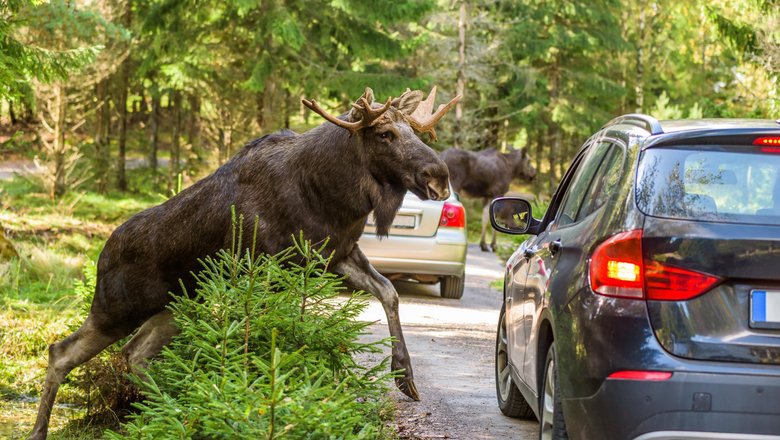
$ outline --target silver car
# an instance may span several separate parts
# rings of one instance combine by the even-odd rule
[[[391,280],[412,280],[427,284],[440,283],[441,297],[458,299],[462,297],[464,288],[464,276],[467,242],[466,217],[464,207],[453,193],[446,201],[422,200],[411,193],[407,193],[389,231],[389,236],[381,239],[377,236],[373,216],[369,215],[364,232],[358,243],[361,249],[375,268]]]

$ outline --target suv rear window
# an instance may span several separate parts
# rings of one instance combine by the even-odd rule
[[[680,219],[780,225],[780,154],[757,152],[754,147],[736,146],[691,146],[693,147],[651,148],[642,153],[636,184],[637,205],[642,212],[650,216]]]

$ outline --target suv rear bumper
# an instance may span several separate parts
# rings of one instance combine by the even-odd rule
[[[697,439],[761,440],[770,439],[780,439],[780,375],[764,375],[722,374],[691,372],[675,372],[670,379],[663,381],[648,381],[607,379],[593,396],[585,398],[564,399],[564,408],[571,437],[579,439],[634,439],[638,440]]]

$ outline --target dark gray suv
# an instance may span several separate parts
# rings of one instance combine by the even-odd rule
[[[494,229],[511,234],[532,234],[507,261],[504,297],[496,343],[496,384],[499,408],[508,416],[540,418],[542,439],[780,439],[780,123],[766,120],[702,120],[658,121],[646,115],[625,115],[610,122],[584,144],[563,179],[543,219],[533,219],[528,202],[514,198],[495,199],[490,209]]]

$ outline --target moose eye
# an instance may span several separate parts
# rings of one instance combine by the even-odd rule
[[[378,136],[381,140],[389,142],[393,140],[394,136],[394,134],[390,131],[386,131],[378,133]]]

